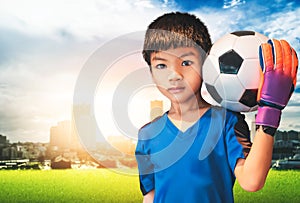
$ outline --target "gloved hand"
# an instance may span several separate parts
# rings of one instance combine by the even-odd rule
[[[281,116],[281,111],[287,104],[295,87],[296,83],[296,79],[298,66],[298,60],[297,55],[294,49],[284,40],[277,40],[273,39],[261,45],[259,50],[260,64],[263,70],[263,74],[258,92],[257,99],[259,105],[257,114],[256,119],[256,125],[260,125],[269,127],[277,129],[279,125]]]

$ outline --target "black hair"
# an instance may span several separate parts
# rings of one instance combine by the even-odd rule
[[[145,60],[150,67],[151,64],[150,59],[151,53],[165,50],[174,48],[185,47],[194,47],[201,51],[199,52],[203,58],[209,50],[212,45],[209,33],[207,28],[203,22],[198,18],[194,15],[188,13],[174,12],[168,13],[161,16],[156,19],[149,25],[145,35],[143,51],[143,56]]]

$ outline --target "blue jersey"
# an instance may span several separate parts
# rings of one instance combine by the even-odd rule
[[[224,109],[212,107],[192,126],[183,133],[168,119],[167,113],[158,119],[141,128],[139,132],[139,138],[136,150],[136,157],[138,164],[140,176],[140,186],[143,194],[146,194],[152,190],[155,190],[154,202],[161,202],[165,203],[174,202],[185,202],[189,203],[198,202],[233,202],[233,192],[232,190],[235,180],[234,170],[237,160],[244,157],[242,145],[237,141],[234,128],[238,120],[237,116],[233,113]]]

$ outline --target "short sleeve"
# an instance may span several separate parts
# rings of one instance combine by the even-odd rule
[[[139,140],[136,148],[135,154],[138,165],[139,172],[140,188],[143,195],[145,195],[149,192],[154,189],[155,180],[154,179],[154,169],[153,165],[150,160],[150,156],[149,152],[146,147],[145,142],[147,142],[143,140]]]
[[[252,146],[252,143],[250,137],[250,133],[249,128],[245,120],[245,116],[244,115],[240,113],[236,113],[237,119],[237,121],[235,125],[234,124],[234,129],[236,137],[239,143],[242,145],[243,149],[244,156],[247,157],[249,153]]]

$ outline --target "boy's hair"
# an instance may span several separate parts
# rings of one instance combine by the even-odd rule
[[[201,51],[200,52],[203,58],[209,50],[211,46],[211,40],[207,28],[201,20],[194,15],[186,13],[174,12],[162,15],[155,20],[149,25],[145,35],[143,51],[143,57],[150,67],[151,66],[150,57],[151,53],[171,49],[182,47],[194,47]]]

